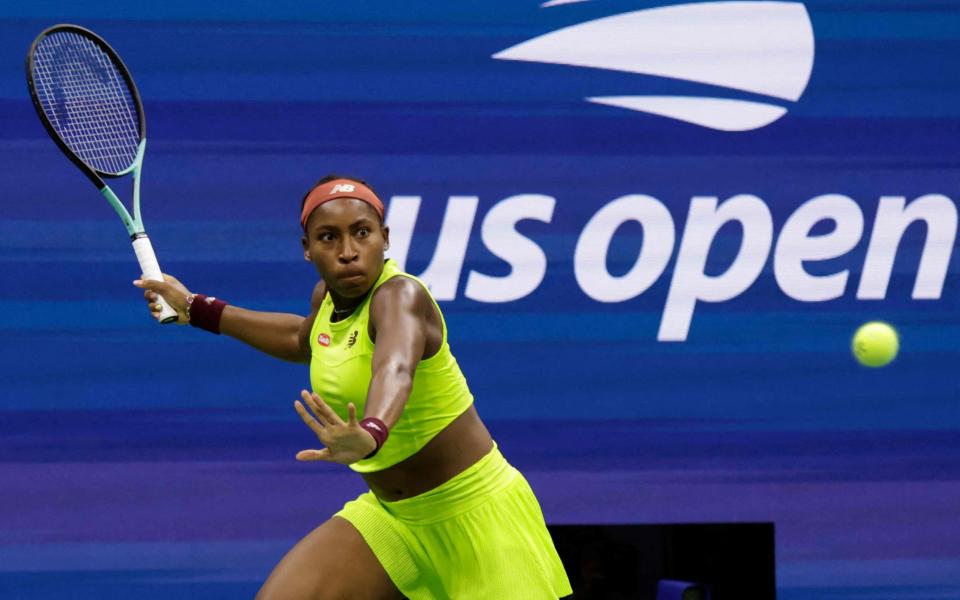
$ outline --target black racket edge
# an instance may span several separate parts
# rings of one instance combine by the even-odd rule
[[[117,178],[123,175],[100,171],[87,164],[71,150],[56,131],[46,114],[37,93],[33,76],[34,56],[37,46],[45,37],[61,31],[77,33],[92,40],[106,52],[115,63],[128,86],[136,107],[141,143],[146,134],[146,122],[140,94],[127,67],[118,54],[104,39],[89,29],[73,24],[56,24],[42,31],[29,46],[25,64],[27,84],[32,103],[46,131],[60,149],[87,177],[101,191],[106,185],[102,178]]]

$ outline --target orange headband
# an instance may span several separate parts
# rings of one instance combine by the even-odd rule
[[[314,188],[307,197],[304,203],[300,221],[305,230],[308,218],[315,209],[326,202],[341,198],[353,198],[365,202],[374,208],[382,219],[384,215],[384,208],[383,204],[373,191],[363,184],[353,180],[345,179],[338,179],[329,181]]]

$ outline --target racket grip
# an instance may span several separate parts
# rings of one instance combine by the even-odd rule
[[[133,248],[138,260],[144,279],[159,281],[163,281],[163,276],[150,240],[145,233],[139,233],[132,242]],[[161,307],[161,312],[159,318],[160,324],[169,324],[177,321],[178,316],[175,310],[171,308],[164,298],[158,294],[158,302]]]

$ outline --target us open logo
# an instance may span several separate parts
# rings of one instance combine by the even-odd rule
[[[721,131],[747,131],[762,128],[781,118],[806,90],[812,71],[815,49],[813,28],[806,7],[800,2],[730,1],[681,4],[628,12],[573,25],[528,40],[493,55],[495,59],[545,63],[610,70],[673,79],[719,87],[761,97],[766,101],[705,96],[671,96],[631,95],[586,97],[585,101],[670,118]],[[566,4],[578,4],[591,0],[552,0],[541,5],[545,8]]]
[[[960,214],[953,200],[944,194],[915,192],[908,196],[899,189],[862,198],[828,192],[815,194],[778,219],[765,199],[747,191],[726,195],[710,191],[708,182],[697,182],[685,211],[675,200],[676,211],[653,195],[624,191],[597,208],[582,224],[571,254],[562,255],[520,231],[522,221],[553,223],[559,199],[551,194],[528,191],[506,195],[479,215],[480,196],[467,190],[450,194],[432,258],[420,274],[437,300],[450,301],[461,296],[480,303],[509,303],[525,298],[540,288],[552,263],[572,272],[581,293],[597,303],[624,303],[643,295],[664,278],[669,279],[655,339],[664,342],[685,342],[701,305],[732,302],[763,278],[794,302],[821,303],[848,297],[871,302],[886,299],[904,234],[919,221],[928,228],[920,259],[896,274],[913,280],[912,301],[940,300],[956,242]],[[588,96],[585,101],[668,118],[719,131],[734,132],[757,130],[781,118],[805,92],[813,69],[814,39],[809,14],[801,2],[720,1],[680,4],[634,11],[582,22],[522,42],[493,55],[495,59],[610,70],[628,75],[610,78],[645,89],[662,84],[690,91],[687,96]],[[418,194],[391,197],[387,223],[391,230],[391,258],[404,268],[423,198]],[[606,267],[613,242],[625,223],[637,223],[643,230],[642,245],[627,272],[612,272]],[[720,231],[730,223],[742,229],[735,256],[721,273],[707,270],[708,259],[722,242]],[[471,267],[466,255],[476,231],[485,250],[510,267],[506,276]],[[855,283],[852,268],[832,268],[826,262],[852,253],[862,240],[868,245]],[[552,0],[542,6],[574,5],[601,0]],[[814,227],[829,220],[835,225],[830,233],[817,234]],[[575,78],[580,69],[570,69],[569,78]]]

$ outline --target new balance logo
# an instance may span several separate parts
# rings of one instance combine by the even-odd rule
[[[354,330],[348,339],[347,348],[349,348],[353,347],[357,340],[358,332],[357,330]]]
[[[329,194],[332,195],[339,192],[351,192],[355,191],[355,186],[351,184],[336,184],[332,189]]]

